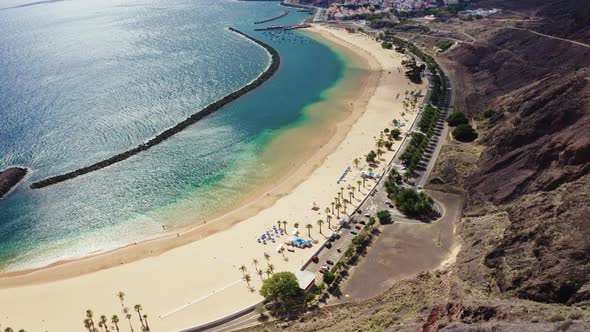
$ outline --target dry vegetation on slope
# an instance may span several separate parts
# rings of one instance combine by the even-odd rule
[[[467,30],[478,42],[464,44],[446,53],[439,60],[453,76],[457,97],[456,108],[465,111],[478,125],[481,138],[471,145],[451,143],[445,146],[431,179],[438,186],[464,191],[467,201],[463,217],[456,228],[461,247],[455,264],[446,271],[422,274],[415,278],[396,283],[390,290],[372,300],[325,307],[304,316],[297,322],[270,323],[255,330],[264,331],[590,331],[590,121],[590,48],[542,36],[524,30],[478,27]],[[583,36],[588,27],[576,30],[555,31],[555,35]],[[427,47],[436,45],[437,39],[415,36],[415,40]],[[491,107],[497,112],[491,119],[483,120],[482,111]],[[562,13],[552,16],[552,20],[579,15]],[[565,8],[573,8],[570,0],[564,0]],[[556,4],[552,0],[544,10]]]

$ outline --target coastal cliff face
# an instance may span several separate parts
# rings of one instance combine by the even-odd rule
[[[483,134],[480,142],[484,148],[473,172],[464,181],[464,188],[467,196],[466,215],[459,228],[466,244],[459,257],[460,276],[488,293],[504,293],[536,301],[572,304],[590,300],[590,204],[590,53],[590,49],[566,42],[535,35],[528,31],[505,29],[490,36],[485,43],[459,48],[447,57],[457,62],[460,69],[468,74],[473,89],[465,93],[465,105],[476,105],[464,110],[473,118],[480,119],[483,109],[492,108],[497,112],[487,123],[478,123]]]
[[[18,167],[12,167],[14,168],[9,168],[0,172],[0,198],[4,197],[7,193],[23,179],[27,173],[27,169]]]

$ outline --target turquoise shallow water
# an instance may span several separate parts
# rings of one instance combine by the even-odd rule
[[[227,206],[244,191],[268,179],[270,170],[260,159],[261,151],[286,128],[305,124],[304,107],[320,100],[322,93],[342,77],[344,62],[332,50],[298,32],[254,32],[253,21],[275,16],[286,9],[276,3],[221,0],[174,0],[140,1],[87,0],[30,2],[6,0],[0,3],[0,162],[0,169],[13,165],[29,166],[33,172],[13,193],[0,201],[0,271],[40,266],[55,261],[115,247],[161,234],[163,223],[170,229],[187,226]],[[31,182],[90,164],[139,144],[217,99],[251,81],[267,67],[270,58],[262,48],[227,30],[227,26],[233,26],[272,45],[280,52],[282,63],[278,73],[261,87],[160,145],[114,166],[41,190],[28,189]],[[294,24],[306,16],[289,8],[290,15],[269,24]],[[185,208],[193,218],[170,218],[167,212]]]

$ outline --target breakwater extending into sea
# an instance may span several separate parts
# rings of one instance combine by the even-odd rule
[[[229,30],[242,36],[264,48],[271,56],[271,63],[267,69],[253,81],[241,88],[225,96],[196,113],[181,122],[157,135],[145,143],[109,158],[98,162],[89,166],[83,167],[71,172],[51,177],[35,182],[29,186],[33,189],[37,189],[42,188],[78,177],[85,174],[99,170],[125,160],[137,154],[161,143],[207,116],[219,110],[224,106],[258,87],[273,76],[280,66],[280,57],[278,52],[270,45],[262,41],[248,35],[230,26]]]
[[[270,18],[254,22],[254,24],[261,24],[273,21],[281,18],[288,15],[290,13],[287,11],[285,11],[283,12],[277,16]]]

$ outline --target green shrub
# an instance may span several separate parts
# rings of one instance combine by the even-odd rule
[[[439,44],[438,43],[438,47],[441,51],[445,51],[451,47],[454,43],[453,41],[449,40],[450,41],[443,42]]]
[[[452,136],[456,139],[463,142],[470,142],[474,140],[478,137],[478,135],[472,127],[468,124],[459,124],[452,132]]]
[[[484,118],[488,119],[494,116],[497,113],[492,109],[486,109],[483,113]]]
[[[447,118],[447,123],[451,126],[457,126],[461,124],[468,124],[469,121],[463,112],[452,112]]]
[[[555,322],[564,321],[565,319],[565,318],[562,314],[558,313],[556,313],[554,314],[548,318],[548,321],[551,322]]]
[[[400,137],[401,133],[401,131],[397,128],[395,128],[391,130],[390,134],[393,139],[398,139]]]
[[[382,42],[381,46],[383,47],[381,48],[388,49],[392,49],[393,45],[391,44],[393,43],[385,42],[386,41]]]
[[[578,320],[582,318],[583,318],[583,314],[580,312],[574,312],[569,315],[569,319],[574,320]]]

